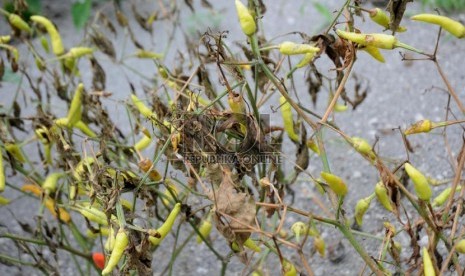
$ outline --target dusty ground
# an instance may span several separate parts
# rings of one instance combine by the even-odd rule
[[[336,114],[335,121],[348,134],[365,138],[372,142],[379,137],[379,155],[390,161],[400,161],[406,158],[399,136],[390,129],[400,126],[404,127],[423,118],[439,121],[444,119],[448,97],[442,90],[444,86],[432,62],[422,61],[408,63],[401,60],[398,50],[384,51],[386,63],[380,64],[362,52],[359,57],[352,73],[368,85],[368,95],[364,103],[355,110]],[[372,187],[378,180],[376,171],[372,168],[367,169],[366,162],[336,136],[329,134],[328,149],[332,170],[345,179],[350,185],[350,192],[345,204],[350,215],[356,200],[372,193]],[[291,31],[300,31],[310,34],[320,31],[322,17],[308,0],[284,1],[279,0],[267,5],[268,10],[262,22],[268,38],[276,37]],[[197,13],[193,14],[185,7],[181,17],[186,20],[187,34],[194,38],[207,30],[229,30],[228,40],[231,44],[235,41],[245,42],[238,25],[232,1],[211,1],[214,5],[214,12],[203,8],[196,2]],[[443,137],[439,135],[420,136],[410,139],[416,153],[410,155],[411,162],[433,178],[442,179],[450,178],[453,174],[444,147]],[[121,122],[121,129],[126,132],[130,129],[123,106],[114,104],[128,99],[130,92],[127,79],[131,79],[138,89],[144,82],[129,70],[113,65],[110,60],[100,57],[108,78],[106,90],[115,94],[106,102],[113,118]],[[220,263],[204,244],[200,246],[192,242],[181,253],[173,266],[173,275],[217,275],[220,269]],[[446,36],[441,43],[438,59],[461,99],[465,99],[465,67],[463,63],[464,43]],[[362,268],[362,261],[346,241],[341,241],[345,248],[344,258],[339,263],[333,263],[316,255],[312,256],[309,261],[316,275],[356,275]],[[398,35],[400,41],[431,52],[434,47],[436,32],[424,25],[406,20],[404,26],[414,31]],[[10,232],[21,233],[20,225],[13,221],[12,212],[16,218],[31,218],[31,212],[35,212],[36,203],[17,200],[10,205],[0,209],[1,224],[7,227]],[[45,11],[54,17],[67,46],[78,43],[81,36],[74,29],[67,15],[68,5],[54,1],[53,6],[47,6]],[[169,26],[157,22],[153,37],[142,31],[137,32],[138,40],[155,51],[165,51],[165,42],[173,32]],[[375,202],[365,218],[364,231],[379,237],[383,235],[383,220],[393,218]],[[318,210],[309,197],[317,192],[307,178],[303,177],[291,188],[296,192],[295,204],[302,209]],[[297,92],[304,105],[321,114],[328,99],[321,93],[316,107],[312,106],[303,78],[305,72],[299,71],[295,74]],[[155,252],[153,260],[154,271],[159,275],[169,262],[172,248],[167,245],[173,240],[167,240],[164,249]],[[174,41],[167,53],[166,64],[176,56],[178,50],[182,50],[185,44],[183,34],[178,31],[174,35]],[[457,125],[447,130],[452,153],[457,154],[461,140],[460,129]],[[330,247],[335,247],[342,238],[333,228],[328,226],[320,228],[324,238]],[[6,275],[39,274],[34,271],[0,264],[0,273]],[[149,78],[156,71],[151,62],[131,62],[132,66]],[[233,275],[250,272],[233,256],[228,267],[228,274]],[[360,241],[374,257],[379,250],[379,240],[360,237]],[[16,254],[13,244],[0,238],[0,254]],[[214,245],[223,254],[230,252],[221,237],[213,233]],[[271,258],[266,269],[270,275],[280,275],[277,258]],[[63,274],[72,276],[73,270],[68,259],[62,259],[59,265]],[[317,175],[321,168],[320,161],[313,156],[308,171]],[[12,83],[4,83],[0,95],[8,102],[9,89],[15,89]],[[139,1],[138,9],[150,11],[156,7],[148,1]],[[332,10],[338,8],[343,1],[324,1]],[[272,121],[280,122],[280,116],[265,108],[260,112],[272,114]],[[317,66],[331,69],[325,60],[316,61]],[[286,256],[295,262],[299,258],[293,251]],[[13,198],[19,195],[10,189],[4,195]],[[123,36],[119,35],[115,46],[124,45]],[[284,227],[292,225],[296,218],[289,217]],[[24,181],[16,176],[10,180],[18,184]],[[348,86],[349,94],[355,81],[352,77]],[[65,115],[64,106],[52,101]],[[83,72],[84,83],[89,82],[89,75]],[[406,244],[407,238],[400,235],[398,240]],[[118,47],[117,52],[132,51]],[[368,28],[363,31],[380,31],[375,28]],[[402,256],[407,258],[409,251],[405,250]],[[452,103],[452,109],[458,114],[456,106]],[[299,39],[290,35],[284,39]],[[289,149],[295,147],[289,143]],[[129,11],[128,4],[124,8]]]

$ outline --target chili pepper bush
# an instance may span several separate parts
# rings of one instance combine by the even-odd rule
[[[462,174],[465,162],[463,88],[447,74],[460,68],[443,67],[440,55],[454,55],[463,60],[463,53],[442,52],[447,45],[464,43],[465,26],[453,17],[430,13],[414,14],[406,0],[380,9],[347,0],[333,12],[318,3],[301,9],[317,9],[327,17],[311,20],[306,31],[289,29],[279,33],[265,29],[267,17],[280,11],[273,4],[258,0],[223,2],[231,29],[220,29],[215,21],[221,13],[209,1],[160,1],[156,3],[103,4],[97,7],[84,32],[70,40],[53,18],[41,14],[23,18],[27,3],[16,0],[13,12],[0,9],[7,32],[0,34],[1,123],[0,128],[0,210],[2,219],[0,231],[0,264],[50,274],[154,275],[186,272],[178,264],[209,263],[197,274],[306,275],[342,273],[370,275],[463,273],[465,260],[464,189]],[[405,74],[411,68],[435,70],[437,81],[428,91],[412,86],[396,108],[374,103],[369,97],[382,97],[375,88],[380,80],[370,79],[373,70],[387,71],[396,63],[405,63]],[[389,126],[374,133],[355,131],[346,122],[369,110],[381,113],[387,109],[402,113],[404,101],[410,113],[420,112],[425,93],[434,100],[439,116],[391,122],[389,115],[384,118]],[[423,35],[429,44],[413,45],[408,37]],[[406,78],[381,80],[388,86]],[[189,28],[198,23],[203,30],[197,34]],[[344,171],[347,165],[359,172],[351,175]],[[442,147],[443,158],[432,156]],[[419,163],[420,153],[428,157]],[[443,174],[431,171],[440,167]],[[35,206],[24,211],[20,206]]]

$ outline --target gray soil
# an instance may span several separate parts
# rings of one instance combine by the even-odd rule
[[[334,121],[349,135],[363,137],[373,144],[378,137],[377,153],[393,166],[407,158],[399,133],[392,129],[400,126],[404,128],[417,121],[425,118],[435,121],[444,121],[448,99],[445,87],[433,63],[429,61],[406,62],[401,60],[400,50],[383,51],[387,63],[381,64],[364,53],[358,54],[352,76],[347,86],[349,97],[354,95],[355,76],[368,90],[367,98],[357,109],[335,114]],[[350,188],[345,204],[348,218],[352,218],[354,205],[357,200],[371,194],[378,179],[378,172],[345,143],[339,136],[327,130],[326,135],[329,158],[332,171],[346,180]],[[268,39],[276,37],[276,41],[290,40],[299,41],[299,37],[293,34],[279,37],[292,31],[299,31],[311,35],[320,32],[324,17],[318,13],[310,1],[301,0],[289,1],[276,0],[267,4],[268,9],[263,19],[263,28]],[[183,8],[180,16],[185,33],[196,44],[198,37],[209,29],[213,31],[228,30],[227,43],[232,46],[234,42],[246,43],[238,24],[233,1],[210,1],[214,7],[213,11],[203,7],[195,0],[196,13],[192,13],[182,1],[174,1]],[[363,268],[363,261],[338,231],[330,226],[324,225],[319,227],[332,258],[342,254],[342,260],[334,262],[311,252],[311,242],[303,249],[315,275],[357,275]],[[128,70],[114,64],[106,56],[97,55],[108,77],[106,90],[114,94],[103,102],[124,133],[131,131],[124,105],[130,94],[129,80],[139,89],[150,82]],[[410,141],[415,152],[410,154],[410,162],[430,177],[441,180],[451,178],[454,174],[441,132],[433,130],[433,134],[413,136]],[[131,20],[138,41],[154,52],[166,52],[165,64],[169,66],[185,51],[186,39],[179,29],[173,34],[170,22],[155,22],[152,36],[138,28],[137,23]],[[222,265],[205,245],[197,245],[193,239],[180,254],[173,265],[172,275],[218,275]],[[465,102],[465,68],[464,61],[465,45],[462,41],[443,34],[439,48],[438,60],[461,100]],[[9,206],[0,208],[1,231],[7,230],[12,233],[24,234],[17,220],[35,225],[33,216],[37,211],[38,202],[30,200],[8,187],[3,195],[8,198],[16,199]],[[76,31],[70,21],[68,1],[46,1],[44,13],[54,18],[67,47],[78,44],[83,36],[82,32]],[[429,52],[433,51],[438,29],[406,19],[403,23],[410,31],[397,35],[400,41]],[[291,188],[295,191],[294,206],[317,213],[322,212],[311,198],[315,196],[322,198],[307,177],[303,176]],[[394,216],[385,211],[377,202],[373,202],[364,219],[363,231],[379,238],[384,236],[383,221],[395,221]],[[295,90],[304,106],[322,115],[328,102],[326,91],[320,92],[316,106],[312,105],[305,81],[305,69],[295,72]],[[160,275],[169,262],[173,249],[174,239],[170,235],[161,248],[154,253],[152,266],[156,275]],[[447,129],[448,144],[455,159],[462,142],[461,127],[456,125]],[[58,264],[50,257],[50,264],[58,266],[62,275],[76,275],[75,265],[67,255],[60,252]],[[28,267],[17,267],[0,263],[0,275],[38,275],[41,273]],[[157,72],[153,63],[134,59],[126,63],[150,79]],[[4,82],[0,88],[0,103],[5,107],[10,106],[17,84]],[[232,256],[227,271],[228,275],[250,274],[249,266],[242,264],[237,256]],[[381,240],[359,236],[358,240],[372,256],[379,256]],[[113,41],[119,55],[134,52],[133,46],[126,41],[121,31]],[[22,254],[10,240],[0,239],[0,254],[9,255],[20,258]],[[269,275],[280,275],[280,267],[277,257],[270,255],[264,267],[264,272]],[[223,238],[214,230],[212,234],[213,246],[225,256],[230,250]],[[137,1],[138,11],[148,13],[158,8],[156,1]],[[317,177],[321,169],[321,162],[316,156],[312,156],[307,171]],[[325,56],[314,62],[321,72],[334,75]],[[287,157],[293,162],[295,145],[287,140],[284,148],[290,149],[284,159],[287,168],[293,168]],[[52,99],[51,103],[57,115],[66,115],[66,107],[59,99]],[[400,234],[396,239],[405,246],[401,258],[409,258],[408,235]],[[280,124],[281,115],[273,113],[268,104],[260,112],[271,114],[271,123]],[[20,186],[26,181],[23,177],[11,176],[11,171],[7,170],[8,182]],[[296,252],[291,250],[284,250],[285,256],[300,265],[300,259]],[[283,228],[288,230],[294,222],[305,218],[288,215]],[[343,1],[321,1],[332,11],[340,7]],[[367,22],[361,25],[365,32],[380,32],[379,28]],[[90,87],[91,72],[82,70],[82,78],[86,87]],[[111,5],[103,4],[99,7],[112,18]],[[30,93],[28,85],[24,81],[20,95]],[[462,120],[456,105],[452,101],[451,110]],[[34,108],[25,108],[23,117],[34,113]],[[408,14],[421,10],[419,6],[411,5]],[[166,43],[171,35],[175,35],[172,44],[166,49]],[[36,153],[36,146],[26,147],[24,151]],[[0,35],[8,31],[8,26],[0,25]],[[129,3],[123,5],[127,15],[131,14]],[[188,234],[192,229],[183,226],[180,231]],[[277,96],[269,105],[277,106]],[[322,203],[330,207],[329,201],[325,198]],[[453,16],[463,20],[465,16],[458,14]],[[285,202],[290,203],[292,198],[286,195]],[[252,263],[257,261],[257,256],[253,256]],[[22,138],[29,138],[23,134],[17,135]],[[184,240],[185,235],[180,235],[180,241]],[[76,225],[84,222],[76,219]],[[434,188],[436,193],[443,188]],[[234,46],[233,51],[240,53]]]

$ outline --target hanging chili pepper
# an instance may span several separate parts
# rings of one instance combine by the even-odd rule
[[[106,265],[102,272],[102,275],[105,275],[110,274],[119,262],[125,250],[129,243],[129,239],[127,234],[125,230],[122,228],[120,228],[116,236],[114,246],[107,264]]]
[[[101,270],[103,270],[105,266],[105,257],[103,253],[99,252],[94,252],[92,255],[93,263],[94,261],[95,266]]]
[[[331,189],[332,190],[339,196],[343,196],[347,194],[348,188],[347,190],[347,186],[341,178],[333,174],[325,172],[321,172],[321,176],[326,182]]]
[[[19,30],[24,31],[30,34],[31,32],[32,34],[32,30],[30,27],[20,16],[16,14],[10,13],[8,17],[9,23],[15,28]]]
[[[211,213],[209,213],[206,219],[203,220],[199,228],[198,229],[199,233],[196,240],[198,244],[202,243],[209,235],[212,229],[211,217]]]
[[[240,0],[236,0],[235,3],[237,14],[239,18],[240,25],[242,29],[243,32],[248,36],[252,36],[256,31],[256,24],[254,18],[248,9]]]
[[[391,201],[389,196],[388,191],[384,184],[381,181],[377,183],[375,187],[375,193],[377,197],[378,200],[385,209],[391,212],[393,211],[393,209]]]
[[[465,26],[459,22],[447,17],[439,15],[433,14],[417,14],[419,15],[412,16],[411,19],[416,21],[420,21],[437,25],[441,26],[442,28],[458,38],[464,38],[465,36]]]
[[[361,45],[368,46],[372,46],[377,48],[388,49],[394,49],[397,43],[397,39],[391,35],[375,33],[376,34],[366,34],[351,32],[347,32],[339,29],[335,31],[340,37],[346,39]]]
[[[449,197],[452,191],[452,187],[449,187],[444,190],[436,197],[434,199],[432,205],[434,207],[438,207],[443,205]],[[462,188],[462,186],[457,186],[455,192],[460,191]]]
[[[457,252],[461,254],[465,254],[465,239],[460,240],[456,245],[455,248],[456,252]]]
[[[324,258],[325,256],[325,250],[326,248],[324,239],[320,236],[322,235],[317,235],[314,239],[314,247],[317,252]]]
[[[390,27],[390,18],[385,12],[378,8],[374,8],[376,9],[369,10],[369,15],[371,20],[381,26],[387,29],[391,28]],[[398,27],[396,31],[397,32],[405,32],[407,29],[405,27],[399,26]]]
[[[67,175],[64,173],[52,173],[48,175],[42,185],[42,189],[44,189],[47,195],[52,193],[55,192],[58,180],[60,180],[58,179]]]
[[[424,275],[427,276],[434,276],[436,275],[434,267],[430,256],[426,247],[423,247],[423,263]]]
[[[68,121],[68,127],[73,127],[76,123],[80,121],[82,117],[82,93],[84,89],[84,85],[81,83],[79,83],[75,91],[70,107],[67,117]]]
[[[295,142],[297,142],[300,140],[298,135],[295,133],[293,119],[292,113],[292,109],[291,105],[287,102],[285,97],[281,96],[279,100],[281,107],[281,112],[283,120],[284,127],[286,132],[291,140]]]
[[[173,209],[170,213],[168,217],[161,227],[157,229],[157,231],[160,235],[160,237],[158,238],[150,236],[149,240],[154,246],[158,246],[171,230],[175,221],[176,217],[177,217],[181,210],[181,205],[180,203],[176,203]]]
[[[63,54],[64,53],[64,49],[60,34],[59,33],[52,22],[48,19],[42,16],[36,15],[34,15],[30,17],[31,22],[32,21],[41,24],[46,30],[50,37],[53,53],[58,56]]]
[[[363,46],[365,47],[360,47],[358,48],[366,52],[372,56],[375,59],[382,63],[385,63],[385,60],[379,49],[379,48],[372,46]]]
[[[313,45],[307,44],[300,44],[288,41],[285,41],[279,45],[279,51],[284,55],[288,55],[309,54],[314,54],[319,52],[320,48],[312,46]]]
[[[283,259],[282,265],[283,275],[286,276],[297,276],[297,271],[293,263],[286,259]]]
[[[429,120],[425,119],[427,120],[422,120],[417,122],[411,126],[406,130],[405,130],[404,134],[407,135],[421,133],[425,133],[430,132],[433,128],[434,127],[433,123]]]
[[[363,217],[366,212],[369,208],[371,203],[371,200],[374,198],[375,194],[373,194],[368,197],[361,199],[356,203],[355,210],[355,215],[354,215],[356,223],[360,226],[362,226],[363,222]]]
[[[5,150],[17,161],[21,163],[25,163],[26,161],[26,159],[23,154],[19,145],[14,143],[13,143],[8,142],[4,144]]]
[[[417,195],[420,199],[428,202],[432,195],[432,191],[426,177],[419,171],[410,164],[409,163],[405,163],[404,167],[411,180],[412,180],[414,184],[414,188]]]

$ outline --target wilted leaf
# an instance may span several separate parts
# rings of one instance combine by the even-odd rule
[[[238,244],[242,245],[245,240],[249,238],[250,234],[251,233],[242,231],[248,229],[248,226],[253,226],[255,221],[256,208],[255,207],[255,202],[252,196],[239,190],[234,183],[232,173],[227,169],[223,169],[223,179],[219,187],[210,198],[215,204],[214,210],[217,214],[214,218],[218,231],[230,242],[236,241]]]

